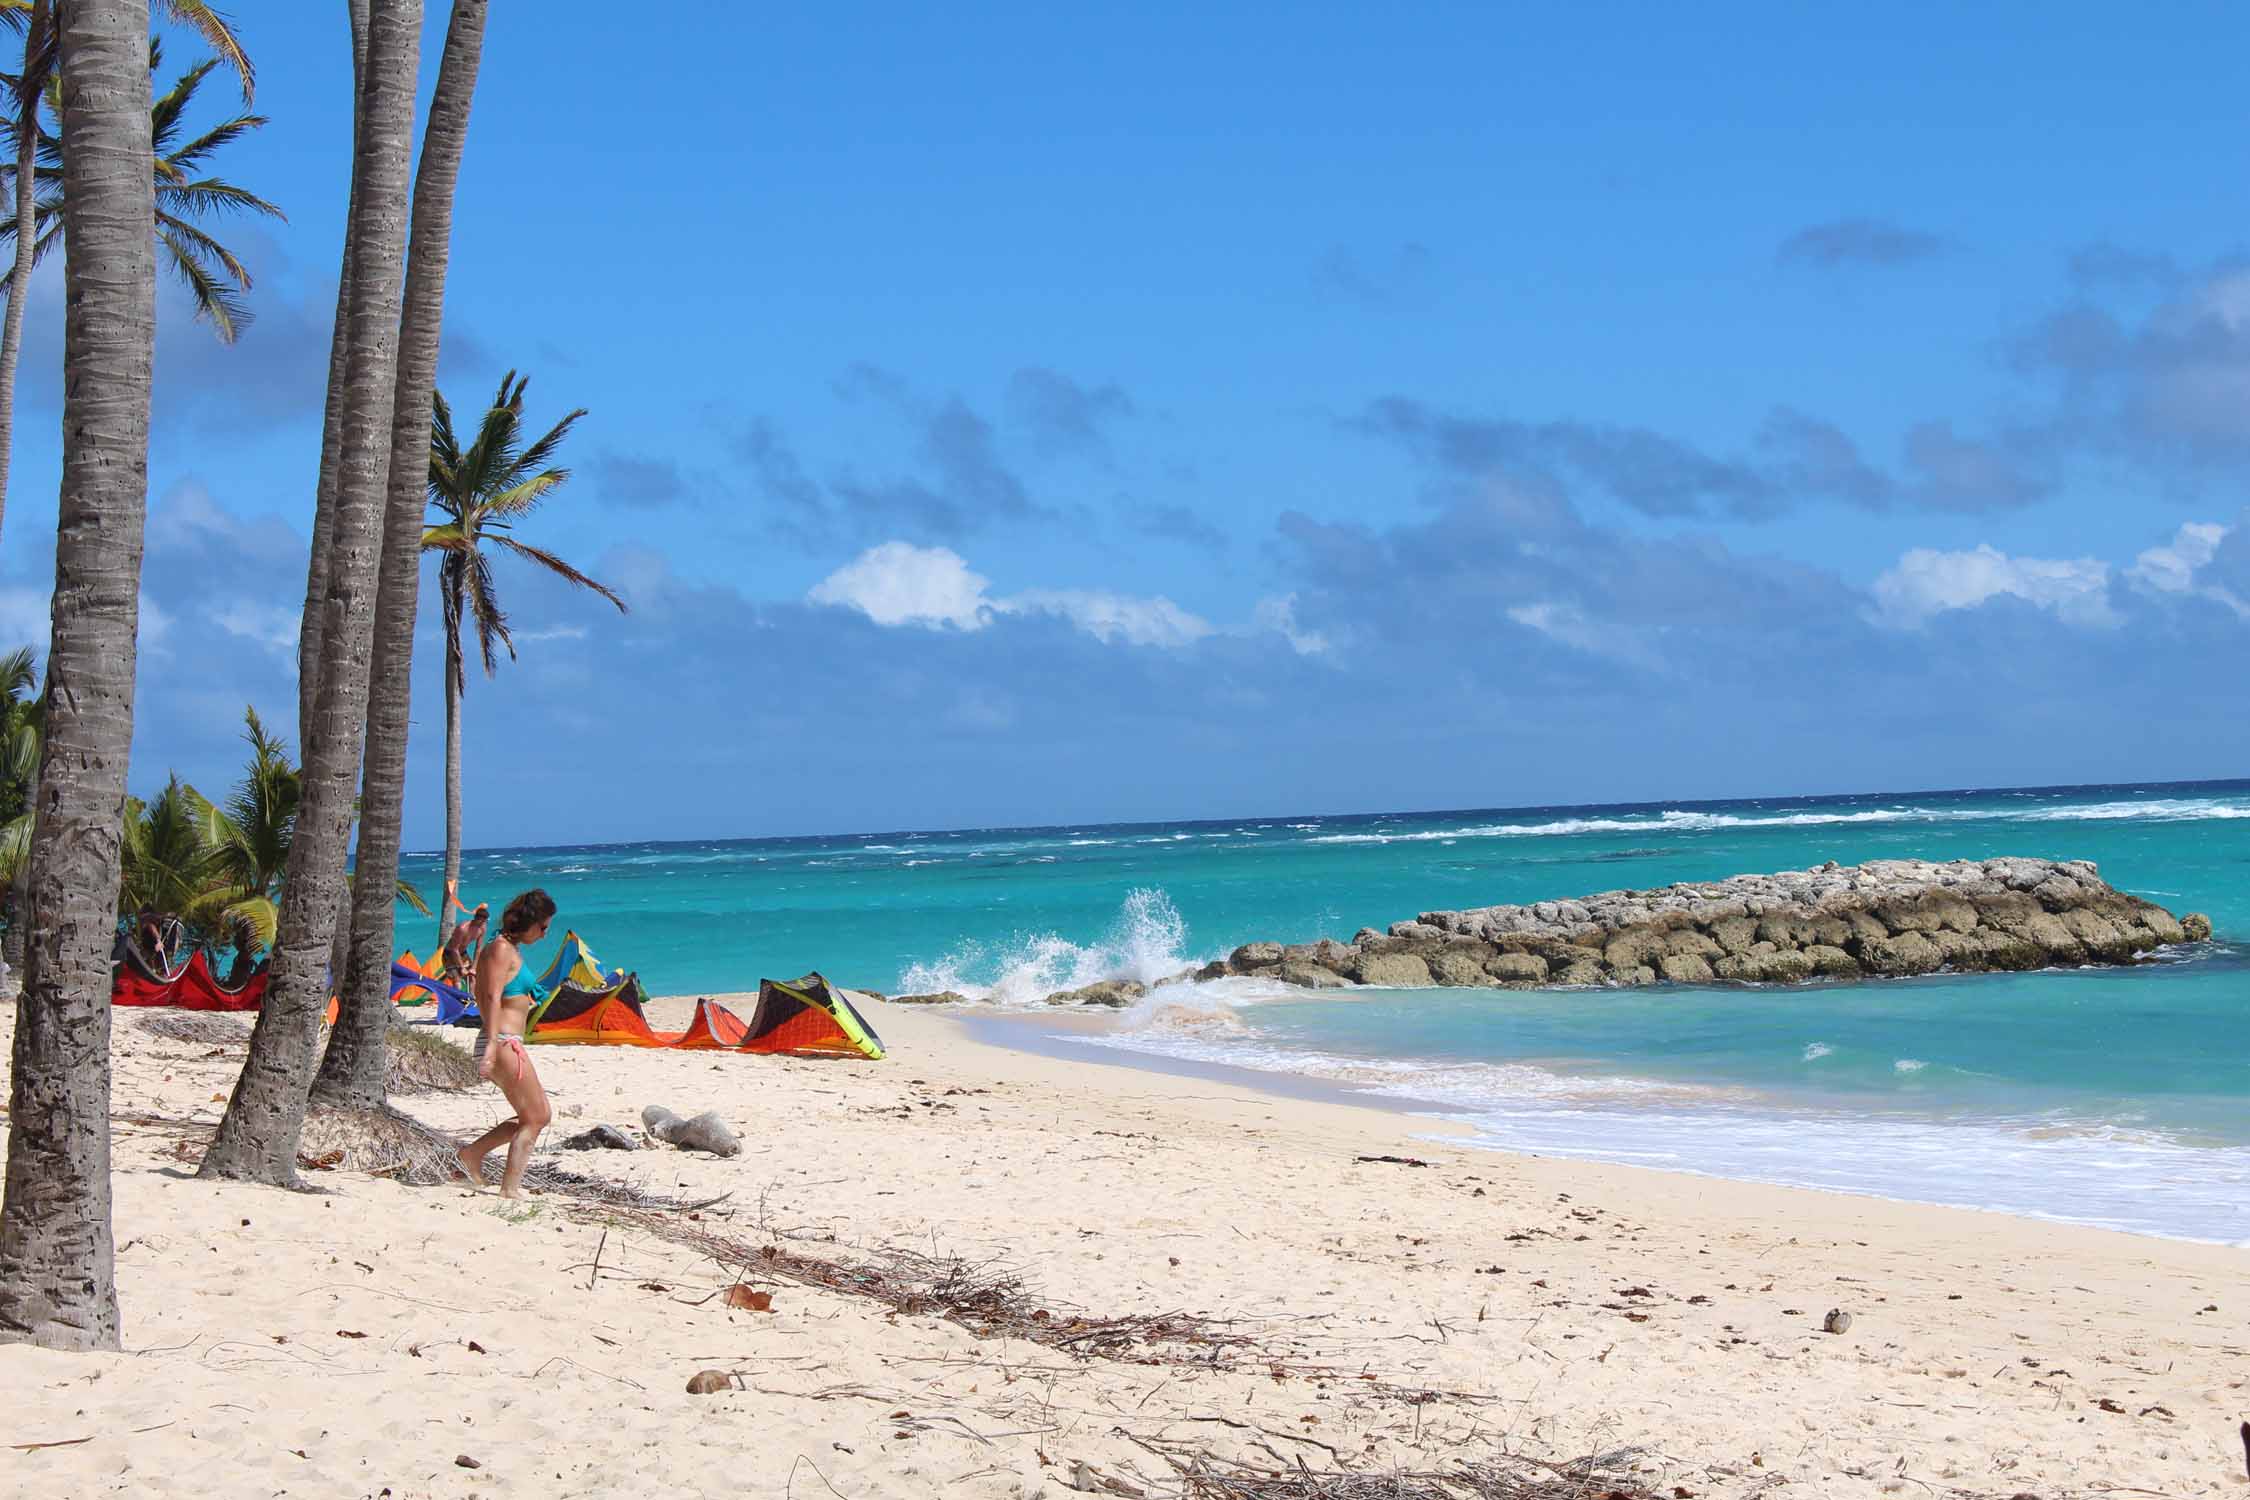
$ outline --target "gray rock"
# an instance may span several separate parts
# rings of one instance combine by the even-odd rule
[[[643,1124],[651,1136],[686,1149],[703,1151],[722,1157],[732,1157],[740,1153],[740,1141],[715,1112],[705,1112],[684,1120],[662,1106],[650,1105],[643,1110]]]
[[[2213,935],[2212,923],[2206,914],[2192,912],[2180,917],[2179,922],[2186,940],[2194,942],[2210,941]]]
[[[1492,985],[1495,979],[1486,971],[1491,949],[1482,943],[1448,944],[1427,962],[1428,971],[1438,984],[1451,987],[1479,987]]]
[[[1111,979],[1099,981],[1073,990],[1054,992],[1045,997],[1046,1003],[1052,1005],[1090,1005],[1122,1008],[1148,994],[1148,987],[1136,981]]]
[[[1254,942],[1241,945],[1230,954],[1228,961],[1230,968],[1237,973],[1249,972],[1258,968],[1278,965],[1282,959],[1282,945],[1274,942]]]
[[[1313,963],[1284,963],[1274,976],[1283,982],[1312,989],[1331,989],[1348,987],[1349,982],[1344,976],[1329,968]]]
[[[888,1003],[899,1005],[931,1005],[967,1003],[967,997],[956,991],[947,990],[942,992],[927,993],[895,996]]]
[[[1535,954],[1518,952],[1505,952],[1497,955],[1485,963],[1484,969],[1493,979],[1510,984],[1542,984],[1550,977],[1550,966],[1547,960]],[[1582,959],[1577,962],[1587,971],[1588,977],[1563,982],[1586,983],[1599,982],[1600,968],[1590,959]]]
[[[1382,932],[1363,927],[1351,943],[1247,944],[1230,959],[1230,971],[1272,973],[1285,964],[1332,970],[1367,984],[1412,988],[1432,983],[1502,985],[1685,982],[1797,983],[1810,978],[2034,968],[2050,964],[2129,963],[2160,943],[2207,939],[2207,918],[2176,920],[2161,908],[2107,886],[2091,863],[2004,856],[1981,860],[1879,860],[1680,884],[1653,890],[1612,890],[1577,898],[1421,913]]]
[[[1863,939],[1858,946],[1858,957],[1863,968],[1869,973],[1885,977],[1899,977],[1933,972],[1943,964],[1943,956],[1936,944],[1920,931],[1909,930],[1892,937]]]
[[[1363,985],[1387,988],[1428,988],[1434,983],[1427,963],[1419,956],[1404,953],[1374,954],[1363,953],[1356,964],[1352,977]]]

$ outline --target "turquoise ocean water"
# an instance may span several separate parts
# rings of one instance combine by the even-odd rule
[[[1119,1017],[1114,1032],[1070,1045],[1313,1078],[1462,1121],[1491,1145],[1988,1208],[2231,1243],[2250,1243],[2250,947],[2250,866],[2250,782],[2229,782],[1018,829],[476,851],[465,859],[464,893],[499,904],[521,887],[542,884],[606,963],[637,969],[654,993],[729,992],[817,968],[838,982],[894,993],[954,988],[995,1009],[1037,1008],[1046,993],[1116,975],[1151,980],[1254,939],[1341,937],[1423,912],[1885,857],[1950,858],[2016,854],[2093,859],[2112,883],[2178,911],[2207,911],[2221,939],[2134,969],[1961,976],[1785,989],[1728,987],[1524,993],[1464,990],[1304,992],[1246,979],[1163,989]],[[410,856],[405,875],[435,891],[437,860]],[[407,940],[429,925],[402,912]]]

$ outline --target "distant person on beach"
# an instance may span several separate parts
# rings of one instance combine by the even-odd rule
[[[545,890],[534,888],[515,897],[502,913],[500,932],[486,946],[475,971],[474,994],[483,1022],[474,1051],[479,1075],[498,1086],[515,1113],[457,1153],[461,1167],[472,1182],[482,1186],[484,1156],[504,1142],[508,1148],[499,1192],[504,1198],[520,1198],[522,1180],[537,1137],[552,1118],[550,1103],[529,1059],[524,1040],[533,1003],[542,998],[525,965],[523,949],[544,939],[558,908]]]
[[[486,937],[489,915],[489,907],[480,901],[473,910],[463,907],[467,918],[456,926],[447,939],[442,954],[440,980],[466,988],[472,986],[477,961]]]

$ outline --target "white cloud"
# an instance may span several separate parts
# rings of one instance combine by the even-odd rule
[[[902,541],[889,541],[873,547],[817,584],[807,595],[810,602],[855,608],[880,625],[977,630],[988,624],[994,607],[984,594],[989,580],[969,569],[962,557],[945,548],[921,548]]]
[[[1505,613],[1513,621],[1581,651],[1639,665],[1654,665],[1657,659],[1639,635],[1625,627],[1595,619],[1575,604],[1544,601],[1509,607]]]
[[[1257,628],[1280,634],[1299,655],[1316,655],[1326,653],[1333,644],[1324,633],[1306,629],[1299,623],[1295,615],[1296,595],[1292,593],[1284,596],[1260,598],[1255,608],[1254,621]]]
[[[2153,592],[2209,598],[2225,605],[2237,615],[2250,620],[2250,605],[2224,586],[2197,582],[2198,573],[2214,559],[2219,546],[2233,528],[2215,523],[2184,523],[2169,544],[2142,551],[2126,575],[2133,583]]]
[[[1139,598],[1098,591],[1032,590],[991,603],[1001,613],[1043,613],[1061,616],[1107,645],[1121,640],[1129,644],[1171,647],[1186,646],[1215,633],[1211,624],[1163,597]]]
[[[1143,598],[1096,590],[1035,589],[1002,598],[988,594],[989,581],[948,548],[922,548],[893,540],[870,549],[817,584],[806,596],[813,603],[855,608],[880,625],[979,631],[1001,615],[1045,614],[1062,618],[1104,643],[1175,647],[1187,645],[1215,633],[1212,625],[1164,597]]]
[[[1873,584],[1877,622],[1903,628],[1917,627],[1943,612],[1975,608],[2001,595],[2014,597],[2053,611],[2059,618],[2077,625],[2110,627],[2121,622],[2109,602],[2109,566],[2093,558],[2065,560],[2012,557],[1985,543],[1970,551],[1910,550]]]
[[[260,604],[237,599],[229,602],[211,616],[212,623],[231,635],[251,641],[273,652],[285,662],[294,667],[303,612],[279,605]],[[144,610],[149,606],[144,598]]]

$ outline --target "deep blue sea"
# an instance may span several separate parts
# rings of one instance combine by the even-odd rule
[[[1160,990],[1085,1046],[1314,1078],[1461,1121],[1494,1146],[2048,1216],[2166,1235],[2250,1244],[2250,946],[2250,881],[2250,781],[1012,829],[475,851],[465,861],[463,892],[494,903],[539,884],[607,964],[637,969],[654,993],[728,992],[816,968],[840,983],[894,993],[955,988],[994,1008],[1036,1008],[1048,992],[1118,975],[1152,980],[1255,939],[1311,940],[1441,910],[1887,857],[1946,858],[2015,854],[2095,860],[2109,881],[2178,912],[2208,912],[2221,939],[2136,968],[1928,978],[1789,989],[1663,987],[1633,991],[1303,991],[1238,979]],[[434,893],[438,861],[422,854],[403,873]],[[430,925],[401,912],[405,939]]]

